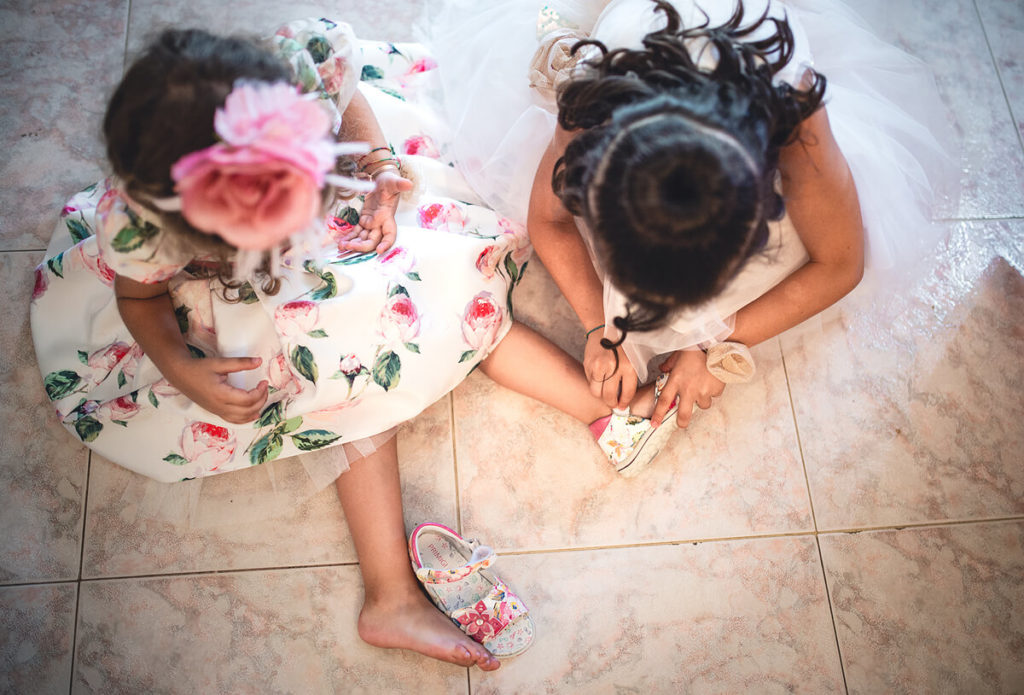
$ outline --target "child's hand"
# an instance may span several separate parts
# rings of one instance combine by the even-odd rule
[[[401,193],[413,189],[413,183],[392,171],[383,171],[376,177],[376,189],[365,196],[359,223],[339,245],[345,250],[363,253],[375,250],[379,254],[385,253],[394,243],[397,231],[394,214],[399,202]]]
[[[672,354],[660,367],[661,371],[670,375],[651,416],[654,426],[660,425],[665,414],[677,395],[680,399],[676,425],[681,428],[687,427],[691,419],[694,403],[703,410],[711,407],[713,397],[721,396],[726,385],[707,370],[705,352],[698,350],[692,351],[680,350]]]
[[[261,363],[261,358],[228,358],[211,357],[207,358],[192,359],[165,375],[172,384],[191,400],[207,410],[234,424],[242,424],[254,421],[259,415],[268,398],[268,382],[264,379],[255,388],[248,391],[234,387],[227,383],[227,374],[256,369]]]
[[[605,402],[609,407],[621,409],[629,407],[637,388],[637,374],[619,345],[615,349],[619,359],[616,367],[616,354],[600,345],[601,334],[596,331],[588,338],[585,350],[583,364],[586,377],[589,383],[592,394]]]

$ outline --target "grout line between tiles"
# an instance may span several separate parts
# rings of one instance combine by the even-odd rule
[[[793,425],[797,441],[798,449],[805,482],[805,488],[810,509],[814,531],[817,532],[818,528],[809,478],[805,457],[802,446],[802,441],[795,409],[794,400],[784,353],[781,340],[778,341],[780,358],[781,358],[790,406]]]
[[[348,567],[359,568],[358,560],[349,562],[319,563],[288,565],[277,565],[231,569],[219,569],[161,572],[90,577],[81,579],[81,583],[94,583],[117,580],[194,577],[216,575],[229,575],[262,572],[269,572],[311,569],[322,569]]]
[[[833,529],[818,531],[815,535],[827,535],[856,534],[864,532],[885,531],[899,531],[907,529],[936,528],[954,526],[962,526],[995,523],[1014,523],[1024,521],[1024,515],[1008,515],[1010,516],[989,517],[970,519],[951,519],[939,521],[927,521],[875,526],[869,526]]]
[[[46,249],[44,248],[26,248],[22,249],[0,249],[0,253],[45,253]]]
[[[1004,97],[1005,102],[1022,152],[1024,152],[1024,133],[1022,133],[1016,115],[1013,110],[997,60],[989,38],[988,33],[984,19],[978,6],[977,0],[971,0],[974,7],[988,52]]]
[[[830,589],[820,544],[820,539],[816,535],[815,543],[818,553],[820,566],[824,583],[826,598],[828,605],[833,628],[840,668],[844,686],[844,691],[849,695],[849,688],[845,672],[845,667],[836,622],[835,614],[831,598]]]
[[[454,489],[456,510],[456,531],[462,536],[462,521],[461,504],[458,471],[456,432],[456,425],[454,403],[455,397],[454,390],[448,394],[449,400],[451,424],[450,423],[451,435],[451,442],[453,461]]]
[[[73,690],[74,677],[77,657],[77,632],[81,603],[81,594],[84,563],[84,551],[86,535],[89,490],[91,479],[91,467],[92,451],[90,450],[87,455],[86,466],[85,490],[83,496],[83,508],[81,529],[80,552],[78,576],[76,582],[76,597],[72,628],[72,639],[71,643],[72,653],[71,666],[69,676],[69,695]]]

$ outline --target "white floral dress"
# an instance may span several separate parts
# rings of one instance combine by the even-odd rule
[[[456,385],[497,345],[511,324],[513,289],[521,278],[531,251],[523,228],[479,205],[448,159],[449,144],[441,121],[431,105],[437,89],[435,63],[419,45],[356,41],[347,25],[311,20],[289,24],[274,36],[280,51],[291,62],[301,85],[344,108],[357,86],[372,105],[391,145],[416,180],[416,189],[399,205],[397,243],[385,256],[340,253],[336,241],[358,218],[359,200],[340,205],[327,219],[318,251],[283,254],[280,292],[267,296],[255,281],[226,302],[220,282],[205,275],[203,258],[194,258],[141,209],[133,208],[110,178],[75,195],[65,207],[44,260],[37,268],[31,313],[33,334],[47,393],[62,423],[79,439],[110,460],[151,478],[169,482],[226,472],[370,437],[413,417]],[[178,324],[194,355],[262,357],[260,368],[230,376],[233,385],[249,389],[266,378],[271,396],[256,423],[232,425],[191,402],[167,382],[135,342],[119,315],[112,287],[115,272],[143,283],[167,280]]]

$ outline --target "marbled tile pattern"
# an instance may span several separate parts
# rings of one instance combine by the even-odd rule
[[[818,331],[757,346],[759,377],[749,385],[732,386],[636,480],[621,480],[606,466],[582,423],[495,386],[480,372],[399,432],[406,525],[437,520],[498,547],[496,572],[525,598],[537,626],[537,644],[495,673],[469,672],[408,653],[371,649],[355,634],[362,589],[351,539],[332,490],[307,495],[284,466],[276,469],[281,507],[268,515],[257,497],[268,470],[260,469],[205,480],[198,507],[173,506],[161,488],[89,454],[52,419],[33,356],[27,316],[32,274],[64,198],[102,173],[99,126],[106,98],[130,53],[162,26],[188,24],[241,32],[264,33],[283,20],[321,14],[351,22],[363,38],[412,40],[424,0],[348,0],[343,4],[142,0],[14,0],[0,6],[0,146],[0,288],[8,298],[0,317],[0,692],[588,693],[1024,692],[1024,400],[1024,278],[1024,157],[1020,129],[1024,115],[1024,9],[1018,0],[862,0],[856,7],[888,37],[922,56],[934,70],[960,143],[961,198],[941,215],[957,219],[948,242],[873,305],[850,301]],[[534,260],[517,296],[517,315],[575,355],[583,351],[582,328],[543,267]]]
[[[77,588],[73,583],[0,588],[0,693],[54,693],[67,691],[71,675],[73,635]]]
[[[850,693],[995,692],[1019,692],[1024,685],[1024,614],[1019,610],[1024,598],[1024,523],[1018,522],[840,535],[823,535],[820,540],[848,686]]]
[[[361,642],[356,634],[356,621],[363,594],[356,567],[332,567],[83,583],[76,650],[76,665],[72,692],[333,693],[465,693],[465,670],[404,652],[377,650]]]
[[[45,395],[30,336],[28,314],[35,265],[41,253],[1,253],[0,258],[0,290],[10,300],[0,307],[0,399],[4,413],[0,420],[0,488],[3,492],[3,502],[0,506],[0,527],[3,531],[0,547],[0,583],[78,579],[88,454],[57,421]]]

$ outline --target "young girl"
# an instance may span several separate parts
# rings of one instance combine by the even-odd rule
[[[912,58],[874,38],[845,6],[833,2],[595,0],[553,3],[538,13],[535,2],[507,2],[469,16],[457,2],[435,23],[473,41],[445,53],[446,35],[436,38],[454,122],[463,126],[455,135],[458,158],[471,184],[494,208],[513,217],[526,215],[533,245],[578,316],[587,338],[583,365],[592,388],[606,403],[622,408],[655,367],[669,375],[663,394],[651,413],[655,426],[676,406],[678,426],[685,428],[695,407],[708,408],[728,383],[749,380],[755,369],[748,349],[822,311],[855,288],[867,266],[904,268],[935,240],[929,221],[932,194],[929,182],[950,175],[949,161],[933,132],[943,131],[942,109],[926,71]],[[500,16],[502,41],[486,28]]]
[[[356,41],[347,25],[318,20],[288,24],[273,37],[276,53],[246,39],[216,37],[198,30],[163,32],[128,70],[109,103],[103,127],[114,175],[71,198],[37,276],[32,309],[33,335],[48,395],[66,427],[101,455],[142,475],[188,487],[208,476],[296,456],[315,481],[334,481],[356,546],[367,593],[358,631],[372,645],[406,648],[455,663],[497,669],[496,659],[431,606],[417,584],[406,553],[394,428],[448,392],[479,364],[497,378],[589,422],[599,420],[605,444],[623,466],[656,450],[649,420],[619,415],[591,394],[577,362],[511,318],[511,296],[531,252],[522,228],[471,202],[473,194],[444,159],[444,130],[425,102],[432,91],[434,62],[416,46]],[[364,191],[361,202],[337,192]],[[374,113],[386,124],[387,141]]]

